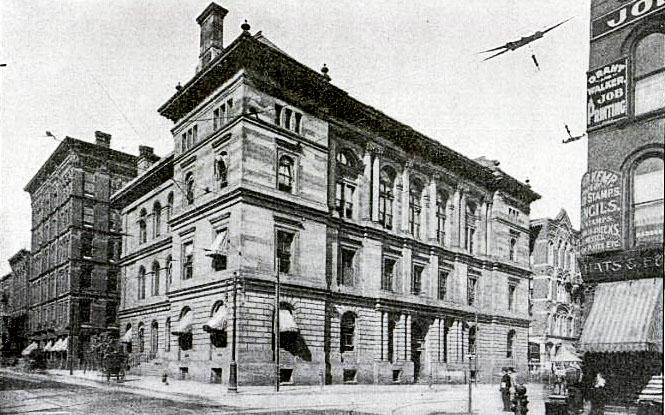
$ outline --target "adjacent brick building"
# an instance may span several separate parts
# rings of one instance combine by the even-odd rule
[[[31,255],[29,251],[21,249],[8,260],[12,273],[5,288],[7,307],[7,342],[4,343],[3,352],[6,355],[17,355],[27,346],[28,340],[28,316],[30,304],[29,298],[29,284],[31,264]]]
[[[548,373],[552,367],[551,362],[561,348],[575,350],[581,329],[581,313],[584,296],[577,260],[579,255],[579,232],[573,228],[566,211],[562,209],[554,219],[548,218],[535,219],[531,221],[531,261],[533,276],[530,299],[531,315],[531,324],[529,330],[529,361],[532,370]]]
[[[223,19],[228,11],[213,3],[196,19],[201,27],[200,60],[196,75],[159,109],[160,114],[173,121],[174,151],[113,196],[112,205],[121,210],[124,229],[122,268],[121,338],[142,361],[156,357],[173,376],[226,382],[235,355],[240,385],[280,382],[301,384],[325,382],[371,383],[452,382],[466,378],[467,356],[475,354],[474,375],[487,381],[505,365],[527,370],[529,259],[529,205],[540,197],[524,184],[502,172],[495,161],[469,159],[356,100],[332,84],[326,67],[319,74],[294,60],[259,33],[252,35],[246,22],[241,35],[223,47]],[[234,331],[234,297],[238,312]]]
[[[582,181],[582,207],[580,243],[582,276],[588,289],[586,296],[591,307],[585,307],[585,321],[580,339],[580,348],[584,353],[585,379],[591,382],[598,371],[602,372],[607,380],[607,389],[610,400],[627,404],[633,403],[652,375],[662,374],[663,366],[663,205],[665,134],[665,2],[636,0],[618,3],[601,0],[591,0],[591,30],[589,71],[587,75],[588,91],[588,171]]]
[[[51,349],[57,342],[60,346],[57,351],[63,354],[68,350],[75,350],[74,359],[79,358],[91,336],[105,332],[118,332],[116,317],[119,295],[117,262],[120,256],[121,229],[119,214],[109,207],[109,195],[130,181],[136,174],[136,157],[110,148],[111,135],[96,131],[94,144],[66,137],[24,189],[30,194],[32,207],[32,263],[30,276],[29,337],[42,348]]]

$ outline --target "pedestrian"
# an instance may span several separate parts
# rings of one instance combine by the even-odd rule
[[[503,405],[503,411],[511,412],[510,405],[511,399],[510,394],[510,390],[512,386],[511,378],[509,374],[508,368],[504,367],[502,370],[503,374],[501,380],[500,389]]]
[[[606,382],[601,372],[597,373],[594,385],[590,392],[590,397],[591,408],[590,415],[604,415],[604,410],[606,399],[606,395],[605,386]]]
[[[515,394],[516,390],[515,391],[516,386],[518,386],[516,370],[512,367],[508,368],[510,380],[510,389],[509,387],[511,401],[515,398]]]

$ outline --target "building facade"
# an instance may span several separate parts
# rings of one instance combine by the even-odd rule
[[[30,194],[32,206],[32,263],[29,281],[29,338],[42,349],[49,351],[57,344],[61,359],[70,349],[73,362],[78,362],[92,336],[108,332],[118,333],[116,315],[119,298],[117,262],[120,256],[121,229],[118,213],[109,208],[110,193],[126,184],[136,175],[136,157],[111,149],[110,145],[111,135],[96,131],[96,139],[94,144],[66,137],[24,189]]]
[[[585,378],[592,379],[597,372],[603,372],[611,400],[626,403],[634,401],[651,376],[662,373],[663,331],[662,313],[663,299],[663,170],[665,131],[665,7],[664,1],[630,1],[617,3],[592,0],[591,8],[590,64],[587,76],[588,90],[588,170],[582,181],[582,206],[580,243],[582,276],[588,288],[587,297],[591,307],[585,307],[585,321],[580,340],[580,348],[584,353]]]
[[[532,369],[544,373],[551,372],[553,359],[561,348],[576,349],[581,327],[581,313],[584,296],[577,260],[579,255],[579,232],[573,228],[566,211],[562,209],[554,219],[544,218],[531,220],[531,263],[533,273],[530,300],[531,324],[529,330],[529,363]]]
[[[228,11],[213,3],[196,19],[201,27],[200,60],[196,75],[159,109],[160,114],[173,121],[174,151],[113,196],[112,205],[121,210],[126,232],[122,265],[123,296],[119,315],[123,341],[164,363],[164,369],[179,377],[226,383],[236,362],[240,385],[282,383],[395,383],[464,381],[472,355],[472,376],[487,381],[505,365],[527,370],[529,259],[529,205],[540,197],[524,184],[505,174],[494,160],[469,159],[351,97],[331,83],[327,68],[317,73],[294,60],[259,33],[252,35],[246,22],[239,37],[223,47],[223,19]]]
[[[2,350],[5,355],[17,355],[27,346],[28,340],[28,316],[30,303],[29,300],[29,284],[31,264],[31,255],[29,251],[22,249],[15,254],[8,261],[12,270],[10,282],[5,288],[7,305],[7,340]]]

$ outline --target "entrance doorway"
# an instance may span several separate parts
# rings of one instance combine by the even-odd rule
[[[418,382],[426,378],[428,369],[427,360],[428,360],[428,356],[426,352],[426,339],[432,320],[424,317],[414,317],[412,321],[411,334],[411,358],[414,365],[414,383]]]

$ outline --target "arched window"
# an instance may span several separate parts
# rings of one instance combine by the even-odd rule
[[[166,259],[166,267],[165,265],[166,272],[166,276],[167,292],[168,290],[168,286],[169,288],[172,283],[172,258],[170,254]]]
[[[139,323],[138,328],[138,339],[139,353],[143,353],[145,349],[145,343],[144,345],[145,338],[144,327],[143,323]]]
[[[228,309],[222,301],[217,301],[213,306],[211,312],[210,319],[203,327],[204,330],[210,333],[210,339],[212,347],[221,348],[228,347],[228,332],[227,328],[229,315]]]
[[[193,173],[189,172],[188,172],[185,177],[185,193],[186,205],[190,205],[194,203],[194,188],[195,186],[194,177]]]
[[[421,220],[421,213],[422,209],[421,202],[423,186],[421,180],[415,179],[410,183],[409,190],[409,230],[411,235],[416,238],[420,238]]]
[[[446,212],[446,208],[448,197],[447,192],[439,190],[441,191],[437,191],[436,200],[437,231],[437,242],[443,244],[445,240],[445,230]]]
[[[293,191],[294,177],[293,173],[294,165],[294,161],[291,157],[285,156],[281,156],[279,160],[278,171],[278,190],[287,192],[291,193]]]
[[[140,212],[138,224],[139,228],[139,244],[141,244],[146,243],[147,239],[147,225],[146,220],[147,214],[144,208]]]
[[[662,156],[651,156],[638,162],[633,171],[632,178],[632,193],[633,231],[634,245],[663,243],[664,182],[664,164]]]
[[[665,67],[665,33],[651,33],[638,41],[634,49],[634,65],[633,69],[634,85],[634,109],[635,115],[638,115],[661,109],[665,106]]]
[[[167,197],[166,214],[166,231],[169,232],[170,228],[170,227],[169,223],[171,218],[173,206],[173,194],[174,193],[170,192]]]
[[[227,186],[228,182],[227,177],[228,173],[227,152],[223,152],[215,156],[214,170],[215,176],[219,184],[220,188]]]
[[[133,352],[132,351],[132,326],[129,322],[126,326],[125,334],[123,336],[121,340],[124,343],[126,343],[126,351],[129,353]]]
[[[160,267],[159,263],[155,261],[152,265],[152,294],[153,296],[157,296],[159,295],[160,285]]]
[[[387,229],[392,229],[393,213],[393,189],[396,173],[391,167],[385,167],[380,171],[379,184],[379,222]]]
[[[506,350],[506,357],[511,359],[514,355],[514,342],[516,333],[514,330],[510,330],[507,335]]]
[[[509,260],[511,261],[515,261],[516,259],[516,246],[517,242],[515,238],[511,238],[510,242],[509,251]]]
[[[138,299],[140,300],[145,299],[145,285],[146,287],[145,280],[145,268],[142,266],[139,267],[138,278]]]
[[[476,215],[477,205],[472,201],[467,201],[465,208],[466,221],[465,228],[465,247],[471,255],[474,253],[474,248],[476,228],[476,223],[477,219]]]
[[[153,206],[153,238],[154,238],[158,237],[161,233],[161,212],[162,208],[160,202],[156,201]]]
[[[193,346],[192,329],[192,323],[193,315],[191,309],[188,307],[183,307],[180,316],[177,326],[177,333],[173,333],[178,335],[178,342],[180,349],[184,351],[191,350]]]
[[[153,355],[157,353],[158,349],[158,325],[157,321],[153,321],[151,325],[151,352]]]
[[[476,328],[477,327],[473,326],[469,328],[468,335],[468,353],[471,354],[476,354]]]
[[[354,313],[350,312],[345,312],[342,316],[340,324],[340,352],[353,351],[355,343],[355,326],[356,318]]]
[[[355,165],[356,158],[352,151],[349,149],[343,149],[339,151],[337,155],[336,160],[339,165],[350,167],[354,167]]]
[[[563,269],[563,264],[564,252],[563,245],[562,241],[559,241],[557,247],[557,264],[558,268]]]

